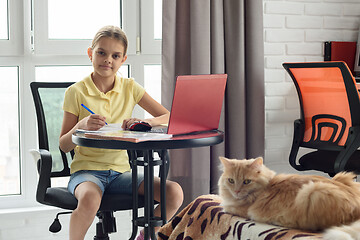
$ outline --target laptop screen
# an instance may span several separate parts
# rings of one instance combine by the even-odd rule
[[[170,116],[168,130],[168,134],[184,134],[193,132],[213,130],[218,128],[226,85],[227,75],[225,74],[211,74],[207,75],[193,75],[177,76]]]

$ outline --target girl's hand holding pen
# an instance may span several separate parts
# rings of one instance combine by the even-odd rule
[[[106,117],[96,114],[92,114],[87,117],[83,118],[80,122],[79,120],[79,128],[82,129],[94,131],[98,130],[105,125],[106,125],[105,118]]]
[[[93,114],[97,115],[95,113],[83,104],[81,104],[82,107],[86,109],[86,110],[92,114]],[[107,125],[106,121],[105,124]],[[99,116],[100,116],[100,115],[99,114]],[[105,119],[105,118],[104,117],[104,119]]]
[[[104,125],[108,125],[107,124],[105,120],[106,118],[103,116],[96,114],[91,110],[83,104],[80,105],[89,112],[92,114],[90,116],[83,119],[83,120],[86,119],[86,123],[83,129],[90,130],[97,130],[104,126]]]

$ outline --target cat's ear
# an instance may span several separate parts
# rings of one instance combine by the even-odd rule
[[[226,158],[227,157],[222,157],[220,156],[219,158],[224,168],[225,167],[230,167],[231,166],[231,162],[230,159]]]
[[[254,160],[254,161],[251,165],[251,167],[256,168],[258,168],[262,166],[263,164],[263,158],[261,157],[259,157]]]

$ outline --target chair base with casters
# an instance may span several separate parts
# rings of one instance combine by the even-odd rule
[[[38,152],[40,157],[37,161],[39,175],[39,179],[36,197],[38,202],[46,205],[55,206],[63,209],[74,210],[77,206],[77,199],[68,191],[66,187],[53,187],[49,186],[50,180],[52,161],[51,154],[46,150],[39,150]],[[96,235],[94,236],[94,240],[103,240],[110,239],[108,234],[116,232],[116,221],[113,213],[116,211],[127,210],[132,210],[134,207],[134,203],[132,195],[104,194],[99,210],[96,216],[99,220],[96,226]],[[72,213],[72,211],[59,212],[48,230],[54,233],[61,231],[61,225],[59,219],[59,215]],[[137,208],[142,208],[144,205],[144,197],[140,196],[137,199]],[[166,166],[168,167],[168,154],[166,150],[165,155],[158,154],[160,155],[160,161],[165,161],[167,162]],[[133,220],[133,236],[129,239],[134,239],[137,232],[138,226]],[[141,161],[142,155],[137,153],[137,161]],[[133,217],[134,219],[138,218],[137,213],[133,213]],[[167,175],[168,169],[164,169],[166,170],[165,174]],[[159,226],[163,224],[163,219],[161,223]],[[142,226],[142,224],[138,225]]]
[[[66,187],[52,187],[49,185],[51,172],[52,160],[50,153],[46,150],[40,150],[40,159],[38,159],[38,165],[39,179],[36,197],[37,201],[43,204],[69,210],[74,210],[77,206],[77,199],[70,193]],[[115,196],[104,195],[101,204],[100,208],[97,214],[99,221],[96,225],[96,235],[94,236],[94,240],[101,240],[109,239],[108,234],[116,232],[116,223],[113,215],[113,211],[126,210],[132,209],[132,195],[113,195]],[[72,213],[72,211],[67,211],[58,213],[54,221],[50,226],[49,231],[54,232],[59,232],[61,229],[61,225],[58,218],[60,214],[68,213]],[[121,205],[116,208],[112,207],[110,212],[109,206],[116,206]],[[124,204],[117,204],[119,203],[128,203]]]

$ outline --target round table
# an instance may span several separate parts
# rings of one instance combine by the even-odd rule
[[[145,200],[144,213],[144,217],[138,217],[138,197],[136,184],[133,184],[133,231],[130,239],[134,239],[137,233],[137,226],[144,226],[145,239],[148,239],[151,235],[151,239],[155,239],[154,227],[160,226],[166,223],[165,194],[165,190],[167,171],[169,165],[168,158],[164,157],[168,149],[177,149],[201,147],[215,145],[224,141],[224,132],[217,130],[172,136],[170,139],[141,141],[136,143],[127,141],[100,138],[87,135],[86,132],[77,132],[72,135],[72,141],[77,145],[87,147],[110,149],[119,149],[128,150],[129,154],[129,159],[132,166],[132,174],[133,182],[136,182],[137,176],[137,166],[144,166],[144,186],[145,192],[144,196]],[[154,208],[153,183],[154,179],[154,167],[160,165],[161,207],[161,218],[155,217],[153,212]],[[160,159],[154,159],[153,151],[161,151]],[[142,158],[138,158],[137,152],[141,152]]]

